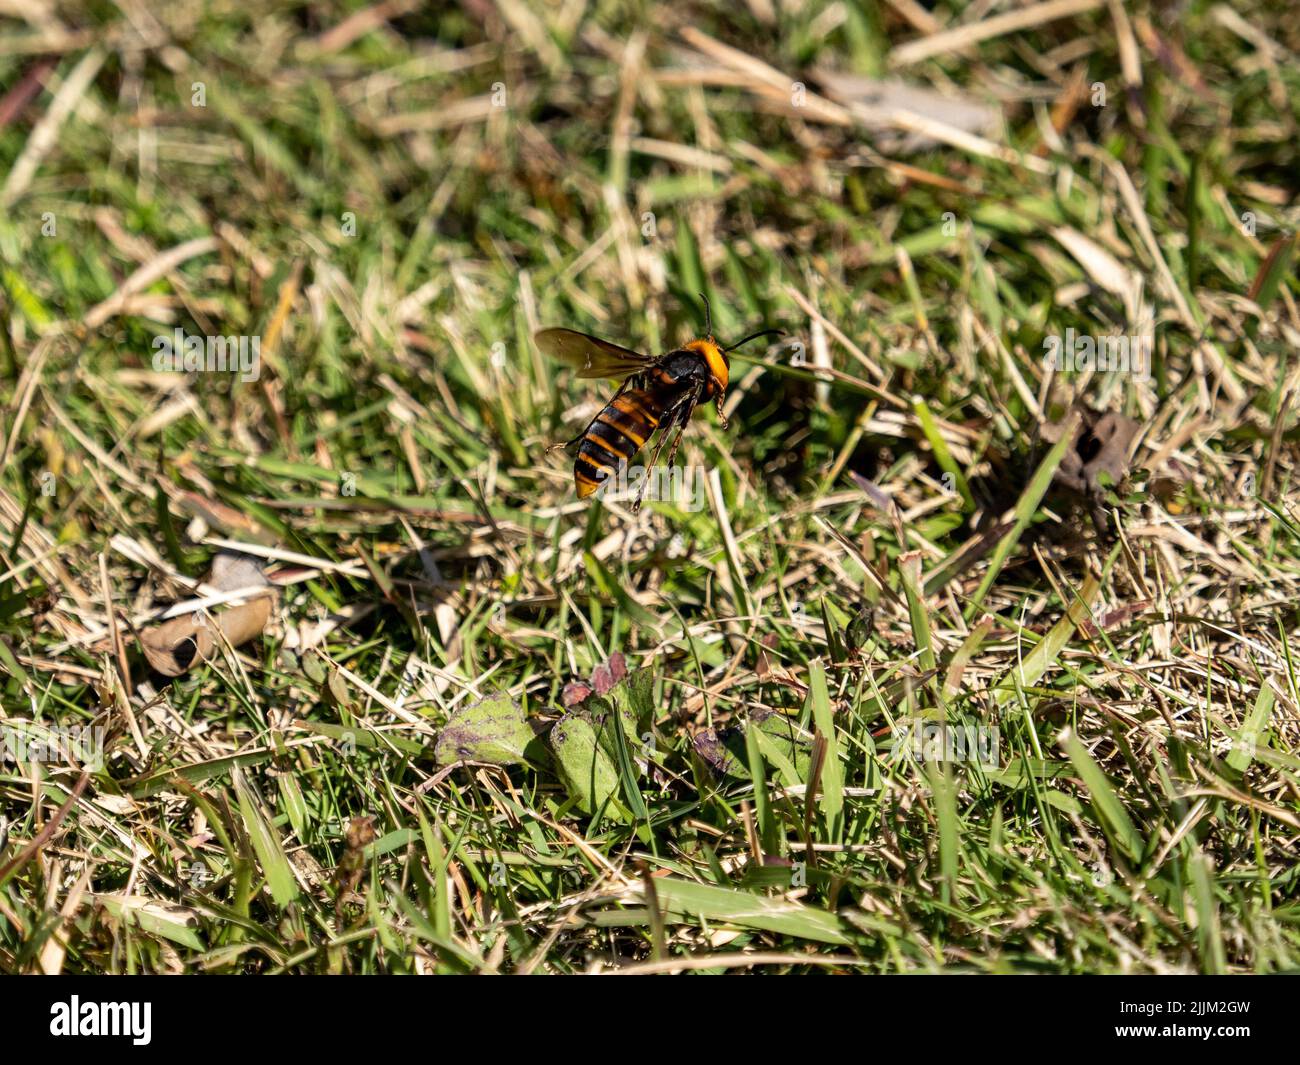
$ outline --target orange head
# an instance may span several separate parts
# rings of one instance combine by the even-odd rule
[[[727,388],[729,377],[729,359],[727,353],[756,338],[767,335],[781,335],[779,330],[767,329],[751,334],[743,339],[725,348],[718,344],[713,337],[711,309],[707,296],[703,293],[699,293],[704,306],[706,318],[706,338],[693,340],[685,345],[685,349],[697,353],[703,357],[709,369],[712,387],[711,394],[721,396]]]
[[[725,352],[711,337],[693,340],[685,345],[685,350],[695,352],[703,357],[709,370],[715,392],[719,394],[725,392],[729,379],[729,361]]]

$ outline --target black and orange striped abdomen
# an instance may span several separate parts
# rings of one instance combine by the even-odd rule
[[[624,390],[607,405],[590,425],[580,441],[574,468],[577,496],[582,499],[595,492],[604,481],[626,466],[659,426],[661,417],[670,406],[676,389],[663,382],[659,387],[643,388],[631,387]]]

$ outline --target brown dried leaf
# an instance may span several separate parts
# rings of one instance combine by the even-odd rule
[[[214,627],[232,647],[238,647],[262,633],[270,617],[272,602],[271,594],[266,594],[226,608],[211,617],[199,611],[189,615],[174,618],[139,634],[139,641],[144,655],[154,669],[168,677],[179,676],[201,662],[210,660],[223,641],[217,639]],[[214,558],[211,573],[205,583],[223,592],[269,586],[258,560],[234,552],[222,552]]]
[[[1104,472],[1110,479],[1110,485],[1118,485],[1128,476],[1130,469],[1130,448],[1140,429],[1140,424],[1124,415],[1113,412],[1097,413],[1080,406],[1083,416],[1077,424],[1073,446],[1068,449],[1053,479],[1076,492],[1091,496],[1099,495],[1108,487],[1100,478]],[[1048,444],[1055,444],[1060,438],[1068,417],[1058,422],[1045,423],[1041,430],[1042,437]]]
[[[365,850],[378,836],[373,817],[365,815],[352,818],[344,832],[345,851],[335,870],[335,879],[339,889],[336,898],[336,914],[340,912],[345,902],[354,897],[356,889],[365,871]]]
[[[185,489],[177,494],[174,501],[181,510],[192,518],[196,518],[223,536],[250,540],[264,544],[274,543],[275,535],[252,518],[215,498]]]

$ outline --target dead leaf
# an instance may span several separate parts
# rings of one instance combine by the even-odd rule
[[[1093,283],[1121,299],[1130,327],[1144,333],[1149,323],[1149,310],[1144,306],[1142,277],[1138,272],[1125,266],[1101,245],[1071,227],[1054,227],[1050,234],[1080,265]]]
[[[1140,277],[1132,270],[1124,266],[1107,250],[1075,229],[1068,227],[1053,227],[1051,234],[1079,263],[1095,283],[1115,295],[1125,298],[1132,289],[1140,283]]]
[[[890,153],[918,151],[933,147],[936,142],[922,134],[911,132],[901,136],[893,116],[900,111],[938,122],[963,132],[986,136],[997,133],[1001,116],[1000,109],[970,96],[944,93],[895,78],[871,78],[820,68],[815,71],[815,76],[829,98],[847,107],[882,150]]]
[[[378,836],[373,817],[366,815],[352,817],[345,831],[345,851],[335,870],[335,878],[338,888],[335,905],[336,915],[340,914],[345,903],[354,897],[356,889],[365,871],[365,850]]]
[[[205,526],[218,532],[223,536],[233,538],[243,538],[268,545],[274,542],[276,536],[252,518],[215,498],[192,491],[186,490],[178,493],[174,501],[180,509],[191,517],[201,520]]]
[[[138,895],[116,894],[97,894],[92,896],[112,917],[150,933],[197,951],[206,950],[206,945],[198,934],[202,924],[200,911],[195,908]]]
[[[1108,487],[1120,484],[1130,472],[1130,448],[1140,429],[1140,424],[1124,415],[1113,412],[1098,413],[1083,407],[1077,407],[1083,416],[1078,423],[1073,444],[1067,451],[1053,478],[1057,483],[1092,498],[1102,494]],[[1068,417],[1056,422],[1045,423],[1041,430],[1042,437],[1048,444],[1055,444],[1060,438]],[[1109,477],[1109,485],[1100,480],[1103,473]]]
[[[221,552],[214,558],[211,572],[205,583],[222,593],[266,587],[269,592],[227,607],[212,615],[199,611],[172,619],[139,634],[139,641],[146,658],[154,669],[168,677],[179,676],[201,662],[210,660],[225,641],[235,648],[262,634],[270,617],[273,602],[269,582],[263,573],[261,560],[235,552]]]
[[[1104,631],[1110,631],[1139,616],[1149,609],[1154,601],[1150,599],[1141,599],[1100,614],[1095,624],[1091,619],[1086,619],[1079,624],[1078,632],[1081,637],[1092,638]]]

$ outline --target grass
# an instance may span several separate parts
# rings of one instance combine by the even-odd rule
[[[1300,702],[1292,641],[1300,627],[1295,238],[1300,28],[1273,4],[1095,5],[993,36],[971,31],[1019,4],[688,4],[469,2],[435,16],[411,4],[273,3],[62,6],[46,19],[0,20],[0,700],[7,739],[76,726],[104,729],[104,763],[27,749],[0,765],[0,971],[265,973],[687,971],[1278,972],[1300,960]],[[736,353],[725,430],[702,406],[677,461],[699,475],[698,506],[576,501],[570,464],[544,448],[573,435],[613,390],[542,361],[531,332],[562,324],[656,353],[700,331],[705,292],[721,338],[775,325],[789,338]],[[232,542],[269,560],[277,603],[264,633],[171,679],[151,669],[138,642]],[[826,74],[889,75],[994,105],[995,127],[912,145],[906,115],[870,129]],[[1067,449],[1040,434],[1076,401],[1132,417],[1142,431],[1123,483],[1081,501],[1054,477]],[[155,371],[153,343],[175,331],[261,338],[258,378]],[[1044,339],[1153,334],[1152,374],[1050,372]],[[899,756],[937,724],[999,740],[997,761]],[[618,653],[637,676],[564,717],[595,669]],[[488,748],[483,706],[499,711]]]

